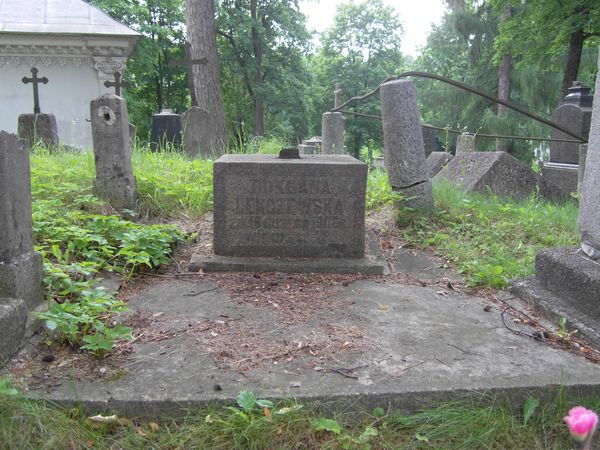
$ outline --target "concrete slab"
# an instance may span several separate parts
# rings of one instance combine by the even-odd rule
[[[64,365],[64,378],[51,385],[31,390],[30,394],[66,404],[82,403],[89,412],[113,412],[129,416],[182,416],[192,409],[210,402],[233,402],[240,390],[252,390],[258,397],[271,399],[290,398],[343,406],[345,410],[381,406],[411,411],[431,401],[444,400],[487,392],[521,400],[528,394],[542,395],[562,385],[581,394],[600,393],[600,367],[580,357],[512,332],[506,328],[499,309],[484,310],[485,300],[435,288],[395,284],[383,278],[351,282],[350,278],[323,278],[302,301],[288,294],[293,277],[285,274],[227,274],[181,279],[159,279],[131,295],[128,302],[138,322],[131,354],[117,376],[96,380],[74,379],[68,362],[57,360],[44,367]],[[267,290],[278,289],[276,295],[262,299],[253,293],[260,289]],[[15,374],[26,359],[22,354],[12,367]],[[229,288],[242,276],[246,277],[236,291]],[[111,364],[110,357],[98,362],[99,369]],[[302,276],[309,281],[316,276]],[[281,314],[284,309],[293,314]]]

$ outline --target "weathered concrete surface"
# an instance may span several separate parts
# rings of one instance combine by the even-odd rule
[[[456,153],[463,152],[477,152],[477,141],[476,136],[471,134],[463,133],[457,137]]]
[[[173,334],[172,339],[134,343],[133,361],[127,364],[128,373],[117,380],[96,382],[68,380],[47,390],[29,393],[69,404],[81,402],[89,412],[111,412],[131,416],[182,416],[191,409],[210,402],[234,401],[240,390],[250,390],[259,397],[274,399],[294,397],[304,401],[318,400],[360,410],[367,407],[382,406],[411,411],[431,401],[446,400],[485,392],[519,399],[528,394],[540,395],[560,386],[582,394],[600,393],[600,367],[574,355],[511,332],[504,325],[498,308],[485,313],[483,300],[446,291],[442,296],[439,288],[401,285],[386,282],[360,281],[342,287],[331,301],[332,306],[318,309],[309,321],[287,325],[278,320],[277,308],[266,308],[252,302],[231,298],[215,284],[200,280],[176,280],[150,285],[130,299],[130,307],[161,319],[160,328]],[[300,350],[261,360],[257,366],[241,374],[236,364],[219,365],[203,344],[211,335],[199,335],[193,331],[201,323],[214,323],[253,325],[246,337],[266,343],[293,343],[292,348],[300,348],[318,334],[342,345],[332,358],[321,361],[318,354]],[[362,330],[347,352],[338,333],[323,331],[334,325],[339,330]],[[351,369],[349,378],[339,373],[342,368]],[[220,336],[217,328],[213,338]]]
[[[571,194],[577,192],[578,185],[579,171],[578,165],[557,163],[552,163],[550,162],[545,164],[542,169],[542,178],[547,189],[543,189],[543,194],[548,198],[555,198],[562,199],[569,198]]]
[[[26,303],[22,300],[3,297],[0,297],[0,368],[11,357],[20,346],[24,337],[25,333],[28,311]]]
[[[507,153],[501,152],[460,152],[434,177],[433,181],[447,180],[451,183],[459,186],[466,192],[476,191],[484,193],[490,191],[501,197],[510,197],[516,199],[525,199],[535,191],[539,183],[539,176],[528,167]]]
[[[53,114],[41,113],[36,113],[32,114],[21,114],[18,118],[18,135],[21,139],[25,139],[29,144],[31,148],[39,141],[50,148],[56,148],[59,144],[59,138],[56,118]]]
[[[94,191],[97,196],[107,201],[116,209],[127,209],[134,210],[136,206],[136,183],[133,174],[131,159],[131,148],[127,104],[120,96],[106,94],[90,102],[90,109],[95,161],[96,177],[94,181]]]
[[[430,177],[433,177],[442,170],[442,168],[455,156],[447,152],[434,151],[427,157],[426,162],[427,167],[428,171]]]
[[[341,112],[328,112],[322,114],[322,135],[321,154],[326,155],[340,155],[345,153],[344,144],[344,140],[345,120]]]
[[[368,166],[347,155],[306,156],[300,159],[281,159],[273,155],[225,155],[214,162],[214,253],[221,256],[246,257],[311,257],[334,258],[361,258],[364,254],[365,195]]]

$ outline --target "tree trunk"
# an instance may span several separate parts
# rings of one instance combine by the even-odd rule
[[[213,0],[186,0],[187,35],[189,44],[189,75],[192,79],[193,92],[192,97],[197,101],[197,106],[203,109],[206,113],[207,124],[203,129],[208,131],[210,135],[201,137],[202,146],[218,154],[222,153],[227,144],[227,137],[221,93],[221,85],[219,75],[218,57],[216,44],[215,11]]]
[[[577,77],[581,60],[583,46],[585,38],[584,30],[579,26],[577,29],[573,30],[570,36],[568,55],[566,65],[564,71],[559,102],[568,94],[568,88],[572,86],[573,82],[577,80]]]
[[[512,55],[508,53],[503,55],[498,72],[498,98],[502,100],[509,101],[510,99],[511,85],[511,80],[510,76],[512,67]],[[508,152],[509,148],[509,141],[506,139],[496,139],[496,151],[503,151]],[[498,104],[497,111],[497,116],[500,118],[505,115],[507,109],[504,105]],[[507,20],[511,18],[512,14],[512,7],[509,5],[504,12],[502,20]]]
[[[252,42],[254,54],[255,86],[254,92],[255,112],[255,131],[257,136],[264,136],[264,103],[261,90],[261,86],[263,82],[262,64],[263,56],[262,44],[257,27],[258,16],[257,15],[257,0],[251,0],[252,35]]]

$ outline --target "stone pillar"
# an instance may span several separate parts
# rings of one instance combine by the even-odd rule
[[[14,353],[21,344],[25,331],[28,310],[34,309],[45,299],[42,284],[43,268],[41,255],[33,250],[31,191],[29,157],[29,149],[26,141],[20,140],[15,135],[0,131],[0,365]]]
[[[585,172],[588,144],[582,144],[579,148],[579,153],[578,176],[578,185],[577,192],[581,194],[582,185]]]
[[[171,147],[175,149],[179,149],[181,145],[181,124],[182,122],[181,115],[175,113],[170,109],[166,109],[158,113],[153,115],[152,120],[151,141],[150,146],[154,151],[163,150],[166,148]]]
[[[476,136],[468,133],[463,133],[457,137],[456,153],[463,152],[476,152],[477,150],[476,140]]]
[[[323,155],[332,154],[344,154],[344,136],[345,120],[341,112],[327,112],[322,115],[322,141],[321,152]]]
[[[183,140],[183,148],[186,153],[191,156],[195,156],[200,155],[207,158],[215,158],[222,155],[224,152],[225,143],[215,140],[215,134],[210,128],[212,121],[209,114],[204,108],[193,106],[182,115],[181,121]]]
[[[121,97],[109,94],[101,96],[91,102],[91,111],[92,133],[96,167],[96,178],[94,184],[94,192],[100,198],[108,202],[116,209],[136,209],[136,185],[132,170],[128,115],[126,103]]]
[[[39,113],[21,114],[18,118],[18,136],[28,141],[30,147],[32,147],[39,141],[50,148],[56,148],[59,144],[59,138],[56,118],[53,114]]]
[[[392,189],[402,194],[404,198],[404,205],[413,208],[433,208],[432,190],[426,162],[420,115],[417,103],[416,90],[414,84],[408,80],[394,80],[381,85],[380,93],[383,123],[384,145],[384,159]]]
[[[590,128],[585,169],[585,173],[583,179],[579,215],[579,227],[581,235],[582,244],[582,248],[587,255],[595,259],[600,258],[600,183],[597,181],[600,180],[600,102],[594,102]],[[600,77],[596,78],[596,92],[600,92]],[[598,62],[600,66],[600,58]]]

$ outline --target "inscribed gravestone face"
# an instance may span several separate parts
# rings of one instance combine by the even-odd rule
[[[225,256],[257,256],[359,258],[364,255],[365,237],[364,220],[367,165],[348,156],[310,156],[299,159],[280,159],[273,155],[225,155],[214,163],[214,254]]]

